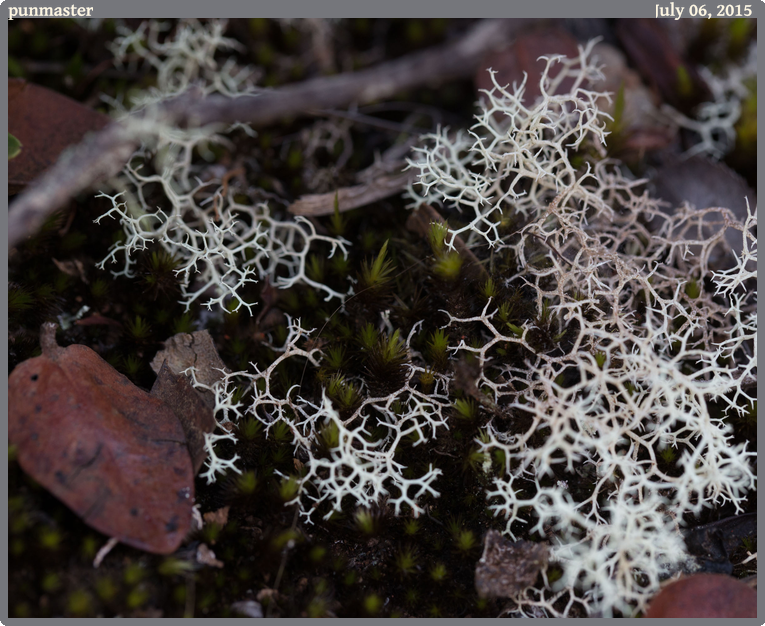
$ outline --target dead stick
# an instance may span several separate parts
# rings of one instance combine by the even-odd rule
[[[323,194],[312,194],[304,195],[286,209],[294,215],[313,216],[331,215],[334,211],[335,200],[337,197],[339,213],[367,205],[403,191],[409,183],[415,180],[415,172],[411,170],[401,173],[381,176],[372,182],[350,187],[340,188],[334,192]]]
[[[366,70],[319,78],[252,95],[233,98],[214,96],[203,98],[194,93],[186,93],[149,110],[144,110],[131,115],[132,122],[154,117],[164,124],[188,127],[244,122],[257,126],[269,125],[285,118],[306,114],[313,110],[346,106],[350,103],[363,104],[391,97],[401,91],[422,85],[435,86],[449,80],[472,75],[482,58],[490,49],[504,45],[523,22],[512,20],[487,20],[479,22],[465,35],[457,41],[397,59]],[[114,123],[70,151],[50,169],[29,185],[10,207],[8,226],[9,250],[37,230],[47,216],[64,205],[70,198],[118,172],[139,144],[141,138],[124,124]]]

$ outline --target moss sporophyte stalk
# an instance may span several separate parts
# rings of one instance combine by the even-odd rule
[[[741,221],[727,209],[714,209],[742,241],[735,258],[724,235],[698,236],[710,210],[681,207],[668,213],[605,152],[610,117],[600,108],[611,96],[596,89],[601,76],[590,43],[574,58],[546,57],[537,102],[525,100],[526,81],[511,88],[497,82],[480,97],[473,126],[468,131],[445,129],[422,137],[408,165],[417,177],[406,193],[412,212],[424,204],[443,208],[449,224],[433,225],[424,245],[372,233],[373,248],[358,252],[348,239],[355,227],[337,212],[320,231],[312,221],[287,216],[256,192],[196,179],[192,153],[226,140],[224,129],[183,130],[152,124],[145,144],[124,169],[118,191],[101,194],[112,206],[101,219],[118,218],[126,232],[101,265],[121,261],[120,275],[133,276],[135,253],[150,244],[161,250],[152,261],[177,273],[185,307],[201,301],[211,310],[257,314],[254,285],[265,281],[291,294],[284,298],[301,316],[286,314],[279,330],[265,331],[259,359],[213,386],[219,431],[207,436],[208,459],[202,477],[211,483],[225,473],[242,473],[240,447],[259,436],[287,448],[286,461],[273,470],[283,502],[297,508],[305,526],[347,514],[360,533],[374,533],[377,507],[408,518],[394,565],[403,579],[419,568],[418,521],[455,487],[449,456],[456,454],[481,490],[473,496],[483,524],[501,529],[507,537],[550,537],[552,570],[515,600],[519,614],[567,615],[572,612],[632,615],[644,609],[665,571],[686,558],[676,519],[727,502],[739,511],[756,481],[746,443],[732,443],[732,423],[750,413],[756,369],[756,207]],[[195,65],[190,43],[202,38],[214,47],[234,46],[217,27],[193,24],[165,44],[127,34],[117,39],[116,50],[145,57],[159,72],[155,100],[171,96],[193,80],[205,85],[206,93],[242,94],[254,90],[247,73]],[[449,549],[470,556],[480,540],[475,530],[453,524]],[[469,279],[458,240],[479,259],[490,278]],[[451,576],[447,564],[427,563],[428,577],[437,583]],[[369,615],[380,611],[380,598],[371,593],[362,604]],[[137,316],[129,331],[139,341],[147,322]],[[724,405],[724,417],[710,410],[711,399]],[[721,249],[730,261],[725,267],[713,263]],[[255,475],[246,475],[240,489],[247,490]]]

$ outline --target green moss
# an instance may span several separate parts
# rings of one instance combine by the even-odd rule
[[[347,382],[342,374],[335,374],[329,378],[327,385],[327,394],[337,405],[342,414],[348,413],[361,402],[361,396],[358,389],[354,384]]]
[[[370,290],[379,290],[389,283],[392,277],[394,265],[391,259],[387,257],[388,241],[386,241],[381,248],[377,256],[373,262],[365,261],[362,267],[359,284],[359,291]]]
[[[256,490],[258,486],[258,480],[255,472],[250,470],[242,473],[237,479],[237,489],[240,494],[249,495],[253,494]]]
[[[397,570],[400,575],[406,577],[415,574],[417,570],[418,560],[417,549],[410,544],[399,549],[395,557],[395,565]]]
[[[421,528],[421,524],[419,520],[415,518],[409,518],[404,523],[404,533],[409,536],[415,536],[420,532]]]
[[[149,599],[149,594],[148,589],[140,585],[133,588],[128,594],[126,600],[126,604],[129,609],[135,610],[145,605]]]
[[[35,302],[35,298],[32,292],[18,285],[14,285],[9,288],[8,293],[8,307],[9,315],[17,315],[31,309]]]
[[[63,540],[61,533],[58,529],[46,526],[41,528],[38,536],[39,544],[44,550],[53,551],[58,550]]]
[[[309,555],[309,559],[315,563],[319,563],[324,560],[327,554],[327,550],[325,546],[317,545],[312,547]]]
[[[170,577],[183,575],[194,570],[194,565],[190,560],[169,557],[164,559],[157,568],[157,571],[160,575]]]
[[[68,616],[79,617],[92,615],[93,611],[93,599],[87,591],[81,589],[77,589],[70,593],[67,602],[67,607],[66,612]]]
[[[377,533],[377,527],[374,514],[369,509],[361,508],[354,513],[354,522],[357,529],[361,532],[367,535],[372,535]]]
[[[430,570],[430,576],[435,582],[439,583],[443,581],[447,578],[448,574],[447,567],[442,563],[438,562],[434,564]]]
[[[371,593],[364,597],[363,602],[363,606],[365,611],[368,615],[373,616],[378,615],[382,609],[383,603],[382,599],[376,593]]]
[[[457,251],[449,251],[438,257],[433,265],[433,271],[435,275],[444,280],[451,282],[455,281],[459,278],[463,263],[463,259]]]
[[[661,458],[665,463],[669,464],[673,463],[676,459],[676,453],[674,448],[670,446],[666,446],[660,453]]]
[[[108,603],[114,600],[120,590],[110,575],[103,576],[103,575],[96,578],[94,582],[94,587],[97,595],[103,602]]]
[[[54,572],[47,572],[43,577],[41,581],[41,587],[44,592],[49,593],[54,593],[62,586],[62,582],[58,574]]]
[[[478,540],[472,530],[461,530],[454,538],[454,546],[459,552],[468,553],[478,546]]]
[[[129,334],[135,341],[142,342],[147,340],[151,335],[152,330],[150,325],[141,315],[137,315],[134,319],[127,322],[126,327]]]
[[[131,586],[135,585],[145,578],[146,572],[143,566],[139,563],[130,563],[125,569],[123,575],[123,580],[126,585]]]
[[[445,330],[440,328],[433,331],[428,341],[427,348],[428,356],[431,361],[438,370],[443,371],[448,366],[448,355],[449,335]]]
[[[238,425],[238,431],[241,438],[247,441],[252,441],[259,438],[263,432],[263,423],[253,417],[249,416],[240,421]]]
[[[81,549],[81,553],[84,559],[85,559],[91,562],[96,555],[99,548],[99,540],[95,535],[89,534],[83,538]]]
[[[477,415],[477,407],[475,401],[471,398],[460,398],[456,400],[454,405],[457,412],[458,417],[470,421],[474,420]]]
[[[547,579],[550,584],[557,582],[561,578],[563,574],[563,570],[561,568],[554,566],[550,566],[547,571]]]
[[[299,484],[298,477],[290,476],[282,479],[279,485],[279,494],[281,499],[285,502],[293,500],[298,492]]]

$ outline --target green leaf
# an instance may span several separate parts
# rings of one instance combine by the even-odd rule
[[[20,141],[15,137],[12,134],[8,133],[8,156],[9,160],[13,159],[20,154],[22,145]]]

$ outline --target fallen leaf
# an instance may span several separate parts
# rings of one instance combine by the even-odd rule
[[[641,18],[639,19],[621,19],[617,21],[616,32],[630,60],[647,83],[657,90],[661,95],[663,100],[684,113],[688,113],[699,103],[709,99],[711,95],[708,88],[695,68],[682,57],[681,53],[673,44],[664,26],[654,19]]]
[[[683,535],[686,546],[686,550],[692,558],[694,567],[693,571],[699,573],[703,572],[732,574],[734,568],[729,558],[745,539],[757,536],[757,517],[755,513],[750,513],[726,518],[684,530]]]
[[[111,326],[115,328],[122,328],[122,324],[118,321],[101,315],[97,313],[94,313],[87,317],[75,321],[75,325],[85,326],[98,325],[104,325]]]
[[[108,117],[52,90],[15,78],[8,78],[8,129],[23,146],[21,153],[8,164],[8,174],[9,194],[17,193],[40,174],[54,164],[65,149],[80,142],[86,133],[102,129],[111,121]]]
[[[17,446],[19,463],[26,472],[68,506],[88,524],[99,531],[124,543],[149,552],[169,554],[179,546],[190,528],[194,491],[192,466],[182,427],[172,410],[160,400],[139,389],[86,346],[58,347],[55,338],[56,324],[45,323],[41,333],[42,356],[29,359],[16,367],[9,378],[9,442]]]
[[[659,592],[651,601],[644,617],[653,618],[757,618],[757,592],[745,583],[730,576],[705,573],[684,577],[664,584]]]
[[[626,161],[640,160],[646,152],[662,149],[670,144],[675,134],[674,130],[661,120],[657,106],[659,98],[643,84],[638,74],[628,66],[625,55],[615,47],[604,43],[598,43],[593,50],[593,58],[600,65],[604,80],[597,84],[598,90],[611,94],[611,98],[603,96],[596,102],[600,110],[612,115],[612,120],[607,123],[609,155],[616,156]]]
[[[544,544],[526,541],[511,542],[503,537],[498,531],[489,530],[484,541],[484,552],[476,567],[475,578],[476,589],[480,597],[498,597],[509,598],[516,595],[535,582],[540,572],[547,567],[549,548]]]
[[[530,107],[541,94],[539,84],[542,72],[547,62],[538,57],[561,55],[571,58],[577,58],[579,54],[576,39],[563,29],[555,27],[534,30],[519,37],[507,48],[489,53],[482,61],[475,79],[476,89],[481,90],[490,90],[494,87],[488,69],[496,71],[496,80],[500,86],[508,85],[512,91],[513,83],[520,85],[524,78],[524,72],[527,76],[523,102]],[[573,84],[573,78],[565,78],[557,90],[558,93],[567,93]],[[562,69],[561,64],[551,67],[550,78],[554,78]]]
[[[201,393],[196,390],[186,376],[173,374],[165,361],[159,372],[151,391],[151,395],[163,401],[175,414],[183,429],[192,461],[194,475],[197,474],[207,456],[205,448],[205,434],[213,431],[217,425],[212,409],[205,400]]]
[[[77,259],[69,261],[59,261],[54,258],[52,260],[58,269],[65,274],[81,280],[87,285],[89,283],[83,262]]]
[[[222,379],[228,370],[218,354],[213,342],[212,338],[207,330],[190,333],[178,333],[164,342],[165,349],[158,352],[150,364],[155,374],[159,372],[165,360],[171,372],[177,375],[192,367],[196,369],[195,375],[198,382],[206,386],[210,386]]]

